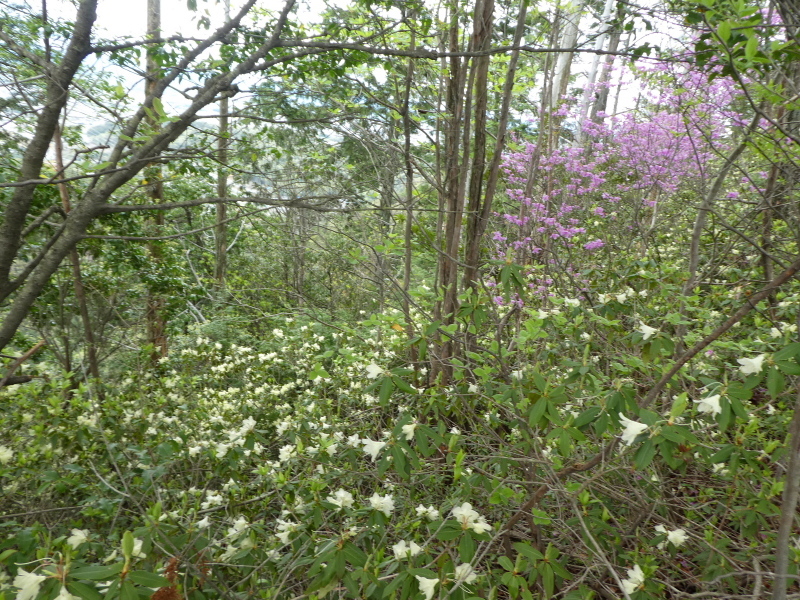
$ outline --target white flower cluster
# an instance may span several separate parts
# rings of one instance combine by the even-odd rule
[[[486,522],[485,518],[472,508],[471,504],[466,502],[461,505],[453,508],[452,513],[453,517],[461,524],[462,530],[471,529],[476,533],[481,534],[491,530],[492,526]]]
[[[658,548],[664,548],[667,541],[677,548],[684,544],[688,539],[688,535],[684,529],[667,530],[664,525],[657,525],[654,529],[658,532],[666,535],[666,542],[662,542],[658,544]]]
[[[627,569],[627,578],[621,581],[623,589],[627,595],[632,594],[638,590],[644,585],[645,577],[643,572],[639,565],[634,565],[633,569]]]

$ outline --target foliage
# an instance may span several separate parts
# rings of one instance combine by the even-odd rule
[[[525,45],[512,86],[505,90],[517,7],[498,4],[489,40],[485,113],[475,112],[482,57],[474,56],[475,6],[456,2],[435,13],[428,4],[362,1],[327,7],[318,18],[256,6],[249,18],[190,60],[198,40],[180,38],[106,45],[107,66],[79,68],[60,116],[71,160],[64,186],[20,182],[51,82],[40,67],[46,56],[61,62],[77,25],[4,6],[0,57],[11,92],[0,100],[0,114],[14,125],[0,134],[3,225],[12,219],[19,188],[33,187],[9,274],[23,282],[68,234],[77,257],[45,278],[4,356],[4,373],[33,379],[22,385],[0,385],[0,600],[227,599],[541,599],[751,597],[778,591],[781,572],[800,575],[790,490],[794,433],[790,434],[800,367],[797,321],[800,285],[791,273],[754,301],[754,295],[798,259],[795,42],[783,2],[770,11],[740,3],[707,0],[668,8],[687,25],[683,49],[619,68],[617,73],[640,98],[633,106],[585,114],[570,98],[549,107],[556,63],[539,45],[557,48],[565,10],[538,8],[525,18]],[[213,114],[185,113],[160,95],[138,105],[126,92],[121,69],[136,69],[147,53],[190,103],[207,91],[211,102],[240,92],[225,77],[255,57],[251,94],[231,100],[230,152],[221,153]],[[609,24],[593,4],[585,8],[597,18],[580,42],[593,41],[608,26],[633,34],[657,14],[619,12]],[[170,352],[156,361],[144,333],[155,293],[166,321]],[[474,210],[464,210],[465,199],[486,213],[488,235],[474,264],[466,256]],[[126,174],[78,234],[69,227],[118,169]],[[508,148],[476,141],[504,135],[499,120],[505,92],[511,104]],[[99,378],[89,377],[88,348],[92,329],[102,358]],[[448,266],[479,271],[479,279],[443,285]],[[611,90],[612,60],[588,90]],[[495,173],[489,163],[502,168],[494,205],[483,188]],[[164,130],[177,132],[162,148],[140,155]],[[0,277],[4,298],[33,296]],[[647,49],[633,42],[622,53],[640,59]],[[35,176],[58,178],[57,168],[46,163]],[[150,206],[159,184],[169,206]],[[89,107],[98,114],[90,124],[75,117]],[[117,141],[112,160],[100,136]],[[224,278],[214,269],[225,252]],[[76,269],[87,289],[79,298]]]

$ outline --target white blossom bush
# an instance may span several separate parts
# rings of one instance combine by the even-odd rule
[[[485,331],[476,338],[483,351],[455,359],[450,383],[430,382],[424,366],[406,364],[407,338],[395,329],[397,314],[370,318],[358,329],[339,333],[297,322],[281,324],[259,347],[230,346],[191,336],[151,373],[133,373],[101,398],[89,390],[68,393],[60,380],[4,391],[0,468],[4,538],[0,545],[3,598],[284,598],[594,598],[599,591],[638,600],[713,590],[731,594],[751,581],[754,556],[766,570],[774,549],[791,384],[800,371],[800,344],[770,334],[772,325],[757,314],[688,366],[650,406],[641,402],[671,358],[682,317],[665,277],[661,293],[647,272],[629,277],[617,286],[635,293],[593,293],[579,301],[521,309],[513,350]],[[699,323],[685,334],[688,344],[713,330],[712,310],[699,295],[687,309]],[[485,323],[501,324],[504,307],[485,307]],[[438,333],[434,326],[410,343],[421,349]],[[778,314],[788,323],[795,305],[787,296]]]

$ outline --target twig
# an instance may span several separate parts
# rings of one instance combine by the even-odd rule
[[[11,381],[11,377],[20,365],[38,351],[42,347],[45,345],[45,340],[41,340],[24,354],[15,360],[10,367],[6,375],[0,381],[0,389],[6,385]],[[23,383],[22,381],[18,381],[18,383]]]

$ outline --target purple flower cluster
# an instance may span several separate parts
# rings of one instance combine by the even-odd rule
[[[517,209],[495,214],[501,220],[493,237],[496,258],[534,265],[573,264],[580,260],[580,251],[593,252],[607,245],[608,223],[626,210],[637,207],[652,208],[665,198],[697,184],[705,175],[709,162],[725,150],[730,126],[741,126],[744,117],[731,108],[739,93],[735,83],[728,78],[708,79],[707,74],[683,69],[671,63],[663,63],[646,72],[637,70],[640,109],[617,116],[598,115],[598,122],[587,120],[580,124],[584,142],[549,149],[515,139],[515,148],[504,155],[503,171],[506,179],[506,195]],[[553,280],[530,271],[531,289],[536,295],[547,295]],[[574,103],[563,102],[551,116],[562,123],[576,122]],[[525,194],[531,176],[535,178],[532,195]],[[729,192],[728,198],[736,198],[739,192]],[[563,252],[568,259],[555,260]],[[531,174],[532,163],[537,166]]]

